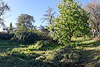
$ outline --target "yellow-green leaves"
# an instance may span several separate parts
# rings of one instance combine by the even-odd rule
[[[88,18],[89,20],[87,13],[79,6],[81,5],[79,5],[75,2],[73,1],[75,0],[62,0],[61,4],[58,5],[58,9],[59,9],[60,16],[55,19],[55,25],[49,27],[52,29],[53,28],[54,29],[53,33],[54,37],[53,36],[54,39],[59,41],[59,43],[61,43],[65,44],[71,41],[72,36],[76,35],[75,34],[79,35],[77,34],[80,33],[83,35],[84,33],[84,35],[88,33],[89,33],[90,29],[88,23]]]

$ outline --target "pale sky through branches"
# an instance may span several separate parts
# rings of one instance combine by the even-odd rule
[[[54,12],[55,10],[57,12],[56,15],[58,15],[58,9],[57,6],[58,2],[60,2],[60,0],[54,1],[56,0],[2,0],[7,3],[9,3],[7,4],[11,7],[11,11],[8,12],[4,18],[5,18],[5,23],[8,27],[9,26],[11,21],[14,27],[15,25],[15,24],[17,21],[17,17],[21,14],[28,14],[34,16],[35,22],[34,26],[35,25],[40,26],[40,25],[44,25],[46,24],[41,22],[43,21],[39,20],[44,16],[42,15],[46,13],[45,12],[48,8],[49,7],[54,8]],[[89,2],[90,1],[92,0],[74,0],[77,1],[81,2],[82,6],[83,6]]]

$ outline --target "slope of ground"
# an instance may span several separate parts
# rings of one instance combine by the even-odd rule
[[[39,43],[36,43],[36,45],[23,45],[9,41],[2,41],[1,39],[0,44],[0,67],[15,67],[13,66],[20,67],[28,67],[26,66],[32,67],[36,66],[41,67],[61,67],[58,63],[60,57],[65,56],[65,58],[66,58],[67,55],[71,55],[71,52],[75,53],[76,52],[77,52],[76,49],[80,52],[80,56],[77,55],[76,58],[75,63],[77,59],[78,61],[76,65],[76,62],[75,64],[71,66],[69,65],[66,66],[69,67],[74,67],[72,66],[76,67],[100,67],[100,42],[98,38],[93,39],[86,37],[87,38],[80,37],[79,38],[75,38],[71,39],[73,40],[70,44],[72,47],[76,47],[77,48],[74,50],[73,50],[68,47],[66,47],[64,46],[67,46],[65,45],[54,44],[52,45],[46,42],[46,44],[49,44],[49,46],[47,45],[43,46],[43,43],[41,47],[41,45],[37,45],[38,44],[42,41],[39,41]],[[63,59],[63,60],[60,61],[65,61],[66,63],[66,60],[67,59]],[[63,65],[63,67],[64,67],[67,65],[64,66],[64,62]],[[61,49],[64,48],[64,47],[65,47],[66,48],[65,49]],[[39,50],[37,47],[39,46]],[[81,57],[80,58],[80,59],[77,58]],[[67,60],[67,61],[71,61],[69,60]],[[52,62],[53,60],[53,64]]]
[[[91,40],[87,40],[79,43],[79,46],[83,49],[79,51],[81,52],[81,57],[80,61],[84,61],[83,62],[82,66],[83,65],[86,67],[100,67],[100,40],[97,38],[95,38]]]

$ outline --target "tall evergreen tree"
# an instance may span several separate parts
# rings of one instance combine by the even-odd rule
[[[9,30],[11,32],[13,32],[13,28],[12,23],[10,23]]]

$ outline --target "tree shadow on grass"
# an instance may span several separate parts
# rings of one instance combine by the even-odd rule
[[[15,42],[13,42],[9,40],[0,40],[0,53],[1,53],[5,52],[10,51],[14,48],[16,48],[20,47],[20,44]]]
[[[100,41],[95,41],[96,42],[84,43],[84,44],[82,44],[83,47],[97,47],[100,46]],[[81,44],[80,45],[81,45]]]
[[[10,54],[6,56],[0,56],[0,67],[56,67],[53,63],[45,62],[44,62],[41,60],[36,60],[36,57],[39,57],[40,55],[34,53],[34,57],[32,54],[32,56],[25,54],[16,54],[12,53],[14,54]]]
[[[100,63],[100,50],[84,50],[82,51],[81,52],[81,57],[80,61],[83,61],[83,65],[85,65],[87,67],[87,66],[90,67],[96,67],[94,66],[99,67],[100,65],[99,61]]]
[[[75,46],[79,46],[80,48],[80,46],[85,47],[95,47],[100,46],[100,41],[89,41],[91,42],[88,41],[87,43],[83,42],[85,43],[81,42],[73,41],[71,44]]]
[[[100,67],[100,47],[99,49],[100,45],[100,41],[96,41],[90,40],[91,41],[87,41],[80,43],[82,42],[78,42],[76,41],[72,42],[72,46],[73,45],[80,47],[83,47],[82,51],[81,49],[80,51],[81,55],[80,62],[84,62],[81,64],[84,65],[87,67]],[[84,48],[85,48],[86,49],[84,49]]]

